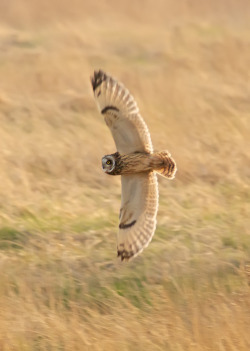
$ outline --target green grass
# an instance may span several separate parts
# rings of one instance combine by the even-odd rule
[[[20,249],[24,247],[25,243],[27,240],[28,233],[20,232],[17,230],[13,228],[9,227],[4,227],[0,228],[0,249],[4,250],[10,248]]]

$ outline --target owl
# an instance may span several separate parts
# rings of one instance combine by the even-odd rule
[[[119,219],[119,228],[117,238],[117,253],[121,260],[127,261],[136,256],[150,243],[156,227],[156,218],[158,207],[158,192],[157,173],[169,179],[173,179],[177,169],[176,164],[168,151],[154,152],[148,128],[145,122],[141,116],[137,105],[133,97],[123,85],[101,70],[95,71],[91,81],[96,103],[106,123],[110,130],[116,145],[117,150],[114,154],[107,155],[102,158],[102,167],[104,172],[109,175],[121,175],[121,205]]]

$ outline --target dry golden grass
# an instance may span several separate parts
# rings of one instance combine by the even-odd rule
[[[9,1],[0,2],[0,167],[1,171],[0,194],[0,351],[95,350],[248,351],[250,347],[249,331],[250,323],[250,218],[250,149],[249,145],[250,125],[250,16],[248,0],[194,1],[139,1],[134,4],[120,1],[97,2],[43,0]],[[150,130],[155,149],[169,149],[179,165],[177,176],[172,183],[160,178],[160,204],[157,229],[152,242],[143,254],[127,265],[117,262],[115,255],[115,239],[120,201],[120,179],[106,176],[102,172],[100,162],[102,155],[115,151],[114,143],[94,104],[89,77],[98,67],[106,70],[123,82],[134,95]]]

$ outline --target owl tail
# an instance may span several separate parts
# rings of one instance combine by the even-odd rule
[[[154,170],[159,174],[169,179],[173,179],[177,170],[177,167],[175,162],[171,155],[168,151],[160,151],[162,152],[157,152],[152,155],[151,161],[150,163]]]

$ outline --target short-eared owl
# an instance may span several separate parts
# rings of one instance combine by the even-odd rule
[[[169,152],[165,151],[154,153],[150,135],[147,126],[139,113],[139,110],[133,97],[125,87],[110,76],[100,70],[95,72],[91,80],[95,99],[99,109],[104,118],[107,125],[110,129],[116,145],[117,152],[113,154],[102,157],[102,165],[104,172],[110,175],[121,175],[122,190],[119,228],[117,242],[117,251],[122,260],[127,260],[139,254],[150,242],[154,233],[156,225],[156,217],[158,206],[158,186],[156,172],[170,179],[174,178],[177,169],[174,161]]]

